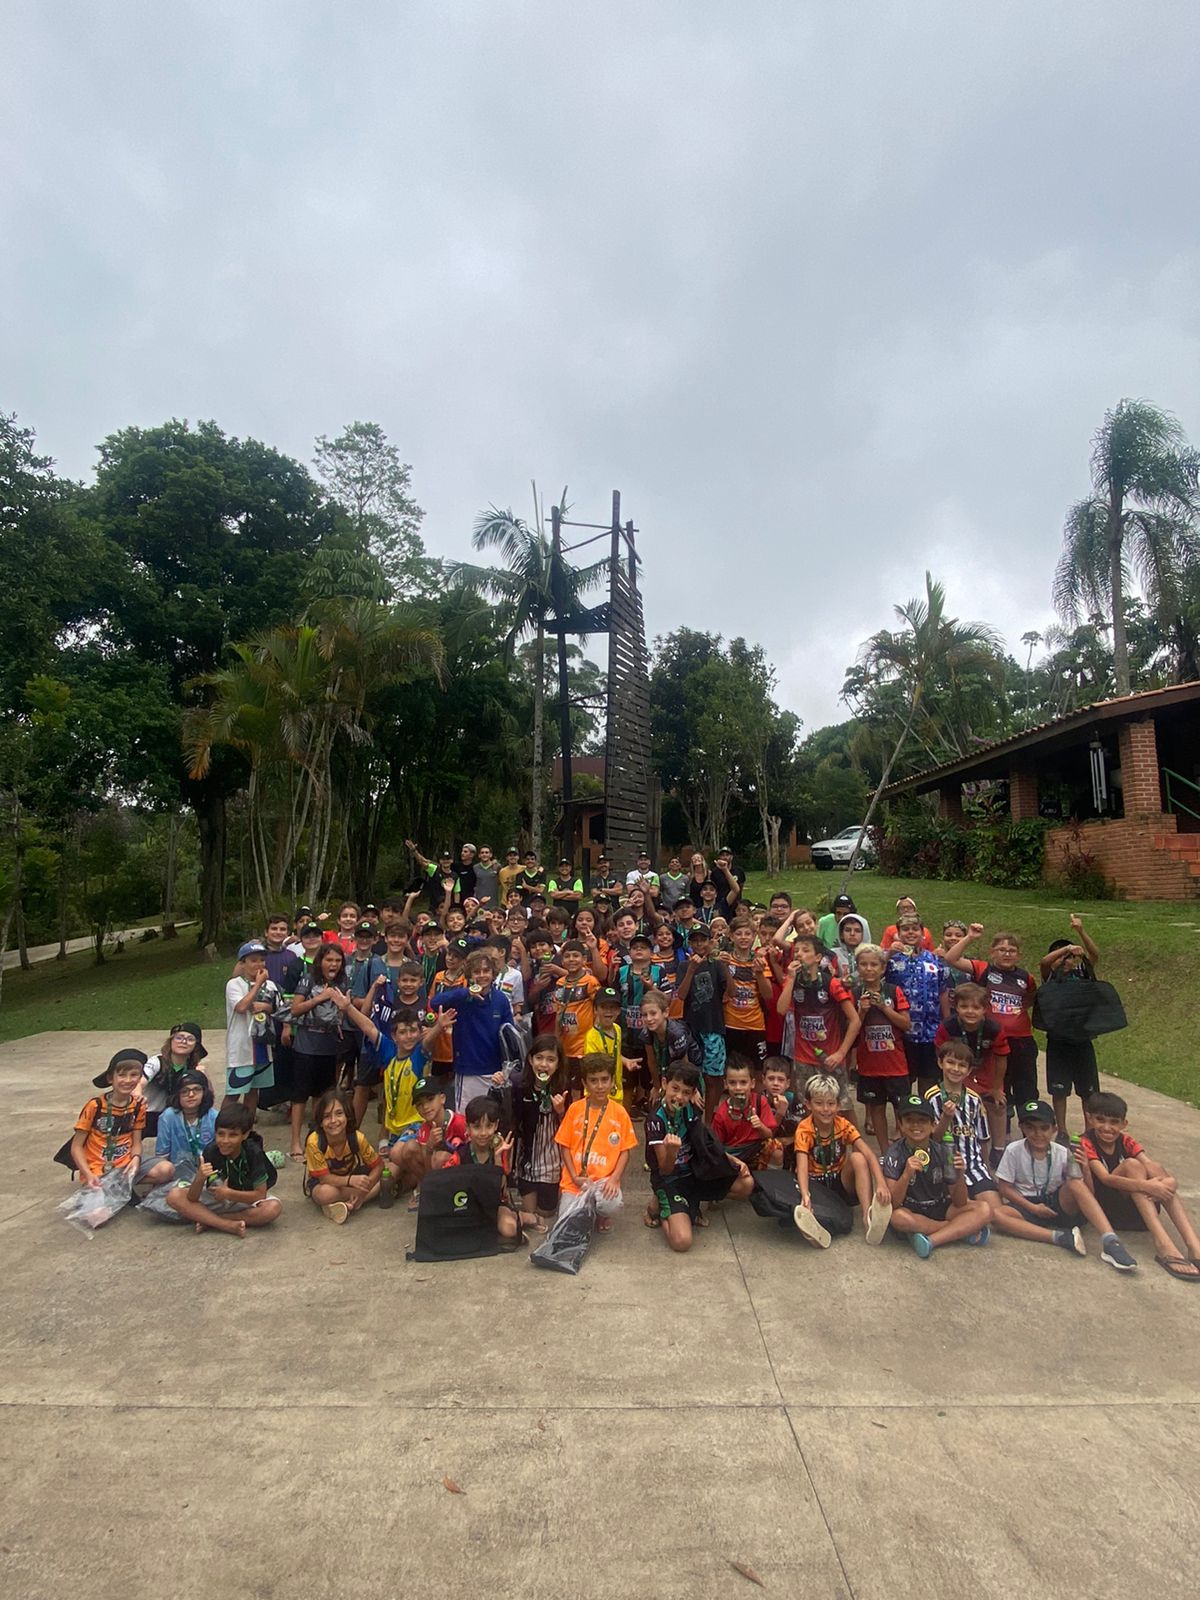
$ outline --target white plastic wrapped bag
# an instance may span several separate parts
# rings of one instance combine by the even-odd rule
[[[130,1202],[132,1194],[133,1167],[113,1169],[101,1178],[98,1188],[83,1185],[57,1207],[67,1222],[89,1236]]]

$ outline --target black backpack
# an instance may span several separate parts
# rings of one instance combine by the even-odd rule
[[[482,1166],[446,1167],[430,1171],[421,1181],[415,1245],[406,1258],[413,1261],[443,1261],[495,1255],[500,1252],[497,1218],[506,1179],[500,1166],[492,1164]]]
[[[701,1117],[697,1116],[687,1127],[686,1138],[691,1150],[690,1172],[693,1177],[702,1182],[715,1182],[727,1179],[732,1182],[736,1175],[736,1170],[723,1144]]]
[[[797,1238],[801,1237],[794,1227],[794,1209],[802,1200],[794,1174],[782,1170],[768,1169],[754,1173],[754,1188],[749,1201],[756,1214],[766,1219],[777,1221],[780,1227],[795,1230]],[[813,1216],[835,1237],[851,1233],[853,1222],[852,1210],[841,1195],[823,1182],[815,1182],[810,1185]]]
[[[1095,978],[1079,978],[1066,981],[1047,981],[1036,991],[1032,1011],[1032,1025],[1066,1042],[1085,1043],[1098,1036],[1125,1028],[1127,1021],[1121,997],[1111,984]]]

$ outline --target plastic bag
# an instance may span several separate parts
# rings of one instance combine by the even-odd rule
[[[564,1195],[558,1215],[546,1238],[530,1255],[529,1260],[534,1266],[577,1275],[591,1243],[596,1223],[598,1195],[593,1185],[580,1193]]]
[[[57,1207],[67,1222],[89,1236],[130,1202],[132,1194],[133,1167],[114,1169],[102,1177],[98,1188],[83,1186]]]

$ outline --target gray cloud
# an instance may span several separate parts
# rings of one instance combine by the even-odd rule
[[[11,178],[0,198],[4,394],[70,473],[87,474],[95,442],[118,425],[210,416],[307,459],[312,437],[358,417],[378,419],[411,461],[434,553],[465,555],[474,511],[493,500],[527,512],[531,474],[551,498],[566,481],[578,514],[603,521],[614,485],[641,529],[650,632],[685,623],[760,640],[779,666],[781,698],[814,726],[843,714],[835,697],[854,647],[920,586],[926,565],[945,579],[954,611],[994,623],[1011,641],[1049,620],[1049,585],[1065,505],[1085,489],[1089,437],[1107,407],[1128,393],[1166,404],[1200,439],[1200,241],[1181,177],[1193,139],[1198,21],[1188,1],[1034,3],[661,5],[443,4],[19,4],[7,7],[0,122]]]

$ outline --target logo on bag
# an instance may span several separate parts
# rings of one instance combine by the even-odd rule
[[[453,1205],[456,1210],[460,1210],[466,1208],[468,1201],[468,1194],[464,1191],[458,1191],[453,1196]]]

